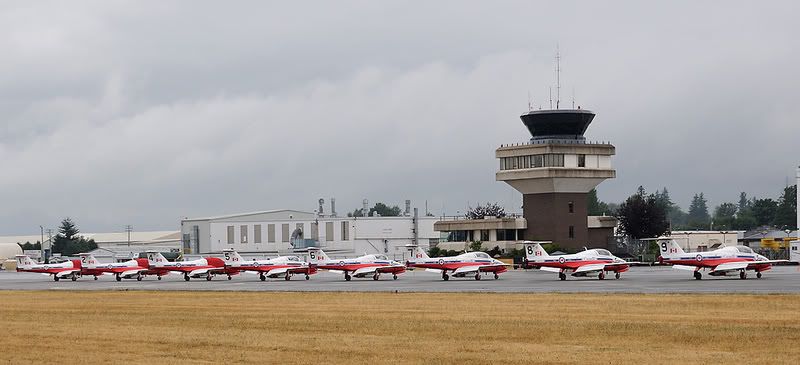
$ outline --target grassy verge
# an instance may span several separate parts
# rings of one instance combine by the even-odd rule
[[[290,293],[160,292],[88,292],[4,291],[0,293],[0,319],[5,328],[0,335],[0,363],[171,363],[346,363],[350,364],[401,363],[623,363],[798,363],[797,341],[800,333],[797,317],[800,295],[489,294]]]

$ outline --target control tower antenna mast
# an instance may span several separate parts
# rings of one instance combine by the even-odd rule
[[[557,83],[557,92],[556,105],[556,109],[559,109],[560,99],[560,87],[561,89],[560,80],[560,71],[561,73],[560,64],[560,55],[559,46],[557,45],[556,63]]]
[[[549,101],[551,111],[553,109],[552,96],[552,88],[550,85],[549,90]]]
[[[530,92],[528,89],[528,111],[532,111],[532,106],[530,94]]]

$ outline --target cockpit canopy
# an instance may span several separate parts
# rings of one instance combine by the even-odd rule
[[[735,247],[740,253],[744,253],[751,254],[753,253],[752,249],[746,246],[735,246]]]
[[[612,255],[608,250],[602,249],[595,249],[596,253],[601,256],[612,256]]]
[[[480,258],[490,258],[490,256],[486,253],[481,252],[478,252],[474,253],[475,257]]]
[[[382,254],[377,254],[379,255],[375,255],[375,259],[380,260],[388,260],[388,258],[387,256]]]
[[[300,261],[299,257],[295,256],[288,256],[286,259],[289,261],[295,262],[299,262]]]

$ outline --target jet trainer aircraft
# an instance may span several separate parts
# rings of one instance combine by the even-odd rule
[[[475,280],[481,280],[481,273],[493,273],[495,279],[499,279],[499,274],[506,271],[509,265],[490,257],[487,253],[481,252],[470,252],[450,257],[444,257],[430,258],[427,253],[418,246],[414,245],[406,245],[411,251],[413,258],[407,262],[407,267],[415,267],[424,268],[429,271],[440,272],[444,281],[449,280],[448,270],[455,277],[465,277],[473,273]]]
[[[117,263],[101,263],[92,255],[88,253],[79,253],[82,270],[80,275],[93,275],[96,281],[98,276],[106,273],[113,274],[118,282],[124,279],[135,279],[140,282],[148,270],[147,266],[142,267],[140,261],[133,260]]]
[[[377,254],[370,254],[361,256],[356,258],[340,259],[330,259],[324,251],[319,248],[308,248],[310,263],[313,268],[325,269],[333,271],[342,271],[346,281],[350,281],[352,277],[362,278],[371,275],[374,280],[379,280],[381,273],[392,274],[392,278],[396,280],[398,274],[405,272],[406,268],[402,263],[388,259],[387,255]]]
[[[301,261],[299,257],[295,256],[283,256],[262,260],[245,261],[234,249],[223,250],[224,262],[227,267],[242,271],[251,271],[259,273],[260,280],[265,281],[267,277],[273,278],[282,277],[286,280],[290,280],[293,275],[298,274],[305,275],[305,279],[309,281],[309,275],[317,273],[316,268],[312,268],[308,263]]]
[[[209,281],[216,275],[226,274],[229,281],[232,275],[238,274],[241,271],[234,268],[226,268],[224,260],[213,257],[209,257],[188,261],[183,261],[169,262],[160,252],[148,251],[147,256],[149,266],[149,270],[160,271],[168,270],[169,271],[183,273],[184,280],[188,281],[192,278],[199,278],[204,277]]]
[[[79,260],[73,260],[67,261],[57,264],[39,264],[35,262],[27,255],[16,255],[17,267],[17,272],[33,272],[53,275],[53,280],[58,281],[62,278],[76,281],[81,274],[81,265]]]
[[[710,269],[709,276],[724,276],[738,272],[740,279],[746,279],[748,270],[756,271],[756,277],[761,279],[763,271],[772,269],[772,264],[787,261],[785,260],[770,260],[763,256],[753,252],[751,248],[744,246],[728,246],[711,251],[686,253],[675,240],[665,239],[658,242],[661,254],[658,260],[662,263],[670,264],[676,269],[692,271],[696,280],[702,280],[701,270]]]
[[[576,277],[582,277],[597,276],[599,280],[604,280],[607,272],[613,272],[616,279],[620,278],[621,273],[629,270],[631,264],[636,262],[627,262],[611,254],[608,250],[602,249],[589,249],[573,254],[550,256],[540,244],[549,242],[539,242],[523,241],[525,256],[523,267],[528,268],[534,268],[546,271],[558,273],[560,280],[566,280],[567,274]]]

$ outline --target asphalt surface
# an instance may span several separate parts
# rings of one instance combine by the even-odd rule
[[[779,266],[767,271],[761,279],[757,279],[754,272],[749,272],[746,281],[735,277],[713,277],[704,275],[702,280],[694,280],[689,271],[676,270],[668,267],[634,267],[616,280],[611,274],[607,279],[568,277],[567,281],[560,281],[555,273],[533,270],[513,270],[500,275],[496,281],[490,274],[477,281],[473,277],[452,279],[443,282],[439,274],[417,270],[399,275],[398,280],[392,280],[391,275],[383,275],[378,282],[370,278],[345,281],[341,273],[321,272],[306,280],[301,276],[295,276],[288,282],[283,279],[268,279],[264,282],[260,281],[257,275],[246,273],[235,276],[229,281],[226,276],[217,276],[211,281],[196,278],[186,283],[180,274],[171,274],[163,277],[160,281],[153,277],[146,277],[141,281],[131,280],[115,281],[113,276],[105,275],[96,280],[90,276],[81,278],[74,282],[69,280],[53,281],[51,277],[36,273],[0,272],[0,290],[154,290],[255,291],[292,291],[305,292],[322,291],[397,292],[489,292],[512,293],[561,292],[612,293],[800,293],[800,266]]]

